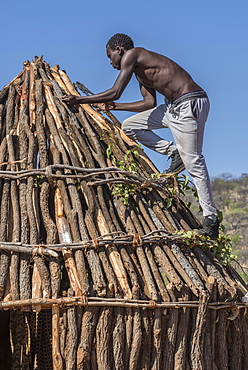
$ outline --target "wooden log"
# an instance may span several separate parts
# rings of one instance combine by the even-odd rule
[[[149,265],[144,252],[143,247],[138,245],[136,248],[136,252],[143,274],[143,278],[146,284],[147,291],[146,294],[151,300],[157,301],[158,299],[157,289],[153,278],[151,272]]]
[[[23,88],[23,92],[21,102],[20,114],[19,125],[19,144],[20,158],[23,159],[28,157],[28,150],[27,152],[28,143],[25,130],[24,128],[27,123],[28,125],[28,109],[26,87],[26,81],[28,77],[27,71],[25,71],[25,79]],[[28,243],[29,237],[29,226],[27,210],[27,203],[26,199],[27,189],[27,182],[25,178],[20,181],[19,190],[20,213],[21,219],[21,243]],[[29,268],[30,262],[30,258],[27,254],[21,253],[20,258],[19,282],[20,296],[21,299],[27,299],[31,297],[30,274]],[[20,163],[20,168],[25,170],[26,164],[26,160]]]
[[[216,333],[216,326],[218,319],[218,314],[216,310],[211,310],[210,314],[210,318],[211,328],[210,326],[211,332],[211,347],[212,361],[213,365],[212,367],[213,369],[217,369],[215,358],[217,357],[215,356],[216,350],[216,342],[217,338]],[[212,289],[212,300],[213,302],[217,301],[217,286],[216,282],[215,282]]]
[[[129,361],[131,350],[132,345],[133,325],[133,312],[132,308],[126,308],[125,311],[125,343],[124,362],[125,370],[129,370]]]
[[[232,312],[234,315],[234,317],[237,316],[235,319],[229,316],[230,324],[228,330],[227,337],[228,335],[228,344],[229,364],[229,369],[232,370],[243,370],[243,363],[242,359],[244,355],[243,350],[242,342],[242,338],[241,335],[242,335],[240,318],[239,317],[240,313],[237,309],[233,309]]]
[[[41,285],[42,285],[41,279],[38,268],[36,263],[34,263],[32,277],[32,299],[37,298],[42,298],[42,289]],[[32,308],[32,310],[36,312],[40,312],[42,308],[41,306],[37,305],[33,305]]]
[[[70,222],[70,224],[74,238],[79,238],[75,240],[80,240],[80,235],[76,236],[76,234],[77,230],[72,230],[74,229],[79,229],[81,236],[82,240],[83,239],[88,236],[88,234],[84,219],[84,217],[81,203],[77,189],[77,183],[76,185],[73,179],[66,178],[67,186],[69,190],[70,199],[72,206],[71,217],[74,212],[74,217],[78,218],[77,219],[76,222]],[[80,165],[80,163],[74,159],[72,154],[71,157],[73,164]],[[62,152],[63,160],[67,162],[67,155],[65,158],[63,153]],[[69,147],[68,145],[68,150],[70,150]],[[79,226],[76,228],[76,224],[77,225]]]
[[[86,104],[80,104],[83,108],[97,123],[99,125],[103,128],[107,129],[108,127],[107,123],[106,122],[102,116],[92,108],[91,107],[90,105]],[[62,79],[63,82],[66,87],[66,88],[70,95],[71,94],[79,96],[77,95],[79,95],[77,91],[74,87],[69,78],[65,72],[61,70],[59,70],[59,74]]]
[[[9,86],[4,86],[4,87],[0,92],[0,103],[4,103],[5,98],[8,96],[9,88]]]
[[[96,252],[92,250],[88,250],[86,255],[92,276],[93,283],[94,285],[94,289],[99,297],[102,297],[106,295],[106,284],[101,267],[99,258]]]
[[[174,361],[174,370],[177,370],[186,369],[187,357],[187,338],[190,315],[190,309],[185,307],[185,308],[180,309],[180,313],[178,325],[177,335],[175,348]],[[182,289],[182,296],[181,300],[189,301],[190,297],[190,292],[189,288],[185,285]]]
[[[163,197],[170,198],[170,194],[168,194],[168,192],[165,188],[165,194],[159,195],[161,194],[153,189],[149,194],[149,200],[147,196],[146,198],[147,200],[150,205],[155,213],[156,213],[158,218],[162,223],[167,231],[172,233],[176,232],[179,228],[177,221],[175,220],[173,216],[166,207],[166,206],[163,201]]]
[[[164,228],[162,224],[158,218],[157,217],[155,213],[151,208],[146,201],[144,197],[139,193],[139,194],[134,195],[134,199],[136,202],[139,209],[146,221],[148,225],[150,230],[148,231],[147,232],[158,229],[162,229]]]
[[[191,350],[191,361],[192,369],[204,369],[204,338],[206,326],[207,308],[207,304],[209,299],[209,295],[205,292],[201,292],[199,298],[199,306],[196,318],[196,325],[194,334],[192,339]]]
[[[248,286],[235,269],[229,264],[227,264],[226,268],[231,276],[236,282],[236,283],[241,290],[245,292],[247,292],[248,288]],[[245,296],[245,293],[244,294]]]
[[[0,147],[0,168],[1,170],[6,167],[5,166],[3,163],[4,163],[7,151],[7,143],[6,136],[2,141]],[[2,193],[3,185],[3,181],[5,180],[1,179],[0,180],[0,196]],[[0,198],[1,200],[1,195]]]
[[[66,364],[66,370],[75,370],[76,368],[76,359],[77,339],[77,327],[76,322],[75,307],[72,307],[67,310],[68,326],[67,342],[67,346],[66,351],[67,349]]]
[[[210,250],[206,250],[205,252],[208,257],[213,263],[215,266],[220,272],[229,286],[232,287],[236,294],[239,294],[239,296],[243,296],[247,291],[247,289],[240,284],[237,284],[235,280],[235,279],[232,278],[229,273],[229,270],[220,263],[217,258],[216,259]]]
[[[167,369],[174,369],[175,345],[176,345],[178,322],[179,315],[178,310],[175,310],[171,309],[173,310],[168,310],[168,314],[169,316],[168,321],[167,321],[165,330],[162,331],[163,335],[163,367]],[[167,289],[170,296],[171,300],[175,302],[177,300],[175,287],[171,283],[167,285]]]
[[[82,369],[87,370],[91,370],[91,359],[93,339],[94,339],[96,327],[98,319],[98,313],[99,309],[96,307],[89,307],[85,309],[82,320],[81,332],[80,337],[79,344],[77,350],[77,369],[80,370]]]
[[[49,271],[46,266],[44,262],[40,256],[34,255],[33,258],[35,263],[36,263],[39,274],[41,278],[41,285],[43,293],[43,298],[50,298],[51,296],[51,284]]]
[[[170,301],[169,295],[166,289],[165,284],[158,267],[157,263],[156,263],[150,247],[148,244],[145,244],[145,253],[148,259],[151,268],[152,274],[153,272],[154,279],[159,289],[159,292],[161,296],[163,301]]]
[[[55,198],[56,220],[60,242],[64,244],[71,242],[71,237],[68,223],[63,214],[63,205],[59,189],[56,189]],[[67,270],[71,285],[77,296],[82,294],[80,283],[72,251],[67,248],[65,248],[62,252],[65,262],[65,266]]]
[[[13,228],[12,233],[11,240],[15,242],[20,240],[20,213],[17,184],[16,180],[11,180],[11,185],[10,194],[12,210],[13,218]],[[10,270],[9,269],[12,300],[16,300],[19,299],[19,279],[18,275],[19,261],[19,254],[15,252],[11,253]],[[13,135],[7,135],[7,141],[10,161],[13,162],[15,161],[15,153],[14,146]],[[11,170],[15,170],[16,166],[15,164],[11,164]]]
[[[162,328],[162,310],[159,309],[154,311],[153,326],[153,344],[152,348],[151,365],[151,370],[156,370],[161,368],[162,364],[162,337],[161,339],[162,333],[161,334]]]
[[[248,322],[247,318],[245,314],[245,310],[241,310],[240,313],[240,317],[241,335],[242,340],[243,348],[242,365],[244,369],[247,365],[248,361]]]
[[[120,294],[121,289],[112,267],[107,256],[103,247],[99,247],[101,248],[98,248],[98,255],[101,261],[106,278],[107,284],[107,296],[109,297],[113,297]]]
[[[218,369],[222,370],[226,370],[229,368],[228,365],[228,356],[227,337],[227,333],[230,322],[231,321],[227,320],[228,315],[227,309],[222,310],[218,312],[218,317],[216,327],[216,348],[215,352],[216,356],[216,365]],[[219,284],[218,288],[221,292],[218,299],[222,300],[226,298],[227,294],[227,292]]]
[[[192,266],[203,282],[206,282],[209,276],[199,261],[196,257],[196,255],[192,252],[191,248],[185,245],[181,244],[180,245],[180,249],[181,249],[183,253],[189,261]]]
[[[236,297],[236,289],[233,287],[228,285],[223,277],[219,271],[202,250],[198,247],[193,247],[192,250],[202,265],[209,275],[214,277],[215,278],[217,283],[220,284],[225,287],[226,290],[230,293],[232,297]]]
[[[135,268],[137,267],[135,258],[132,259],[130,256],[135,253],[134,252],[133,250],[129,251],[123,246],[121,246],[117,249],[119,250],[122,257],[123,263],[124,265],[132,285],[132,294],[133,298],[138,298],[141,290],[142,291],[143,291],[144,283],[138,272],[139,270]]]
[[[120,254],[117,249],[113,244],[106,246],[106,251],[113,269],[115,273],[116,278],[118,281],[122,290],[124,298],[130,299],[132,298],[132,294],[128,281],[126,272],[123,264],[121,258]]]
[[[7,226],[9,215],[9,200],[10,184],[10,180],[6,179],[5,178],[3,185],[1,204],[1,213],[0,234],[0,240],[5,241],[7,236]],[[10,259],[10,257],[9,252],[5,251],[1,251],[0,258],[0,298],[1,300],[4,294],[7,277]]]
[[[86,115],[84,110],[80,107],[79,108],[79,114],[75,114],[82,126],[81,132],[82,132],[85,138],[86,142],[91,149],[92,159],[94,158],[99,164],[102,167],[106,167],[106,157],[101,144],[99,141],[99,137],[96,132],[96,125],[91,125],[89,120],[90,116]]]
[[[151,308],[151,301],[134,299],[130,300],[114,298],[100,297],[89,297],[87,304],[80,295],[79,297],[67,298],[56,298],[46,299],[42,298],[3,302],[0,302],[0,309],[21,308],[27,305],[39,305],[43,308],[48,308],[55,304],[67,306],[72,306],[76,305],[80,307],[90,306],[103,307],[125,307],[130,308],[138,307],[142,309]],[[162,309],[171,308],[175,309],[176,308],[186,307],[194,309],[197,309],[199,305],[199,301],[179,302],[160,302],[156,303],[155,308],[160,308]],[[232,302],[216,302],[208,304],[210,309],[220,311],[218,310],[230,309],[232,306]],[[237,303],[237,307],[242,308],[246,307],[246,305],[242,303]]]
[[[133,311],[133,327],[132,334],[133,332],[131,349],[129,361],[129,369],[133,369],[134,370],[138,369],[139,363],[139,358],[141,349],[142,339],[142,335],[141,316],[140,311],[138,308],[134,308]]]
[[[15,252],[11,254],[10,269],[9,271],[10,277],[11,292],[12,300],[18,300],[19,298],[19,278],[18,274],[19,266],[19,254]]]
[[[176,257],[170,248],[167,244],[163,244],[163,249],[168,257],[170,261],[181,278],[189,285],[193,293],[197,296],[198,296],[198,291],[196,287],[186,273],[178,261]]]
[[[116,212],[112,197],[112,194],[110,190],[107,186],[104,186],[103,189],[103,195],[105,202],[107,210],[108,208],[109,214],[113,224],[112,231],[120,231],[121,229],[121,222],[118,217],[117,212]]]
[[[60,311],[58,306],[53,304],[52,309],[52,348],[53,366],[53,370],[62,370],[63,368],[63,364],[61,355],[60,350],[60,345],[59,328],[60,320],[59,322]]]
[[[12,128],[14,121],[14,109],[15,97],[16,91],[14,85],[10,85],[8,95],[8,99],[6,107],[6,135],[10,135],[9,134]]]
[[[113,343],[113,348],[114,368],[115,368],[119,370],[123,370],[125,369],[124,365],[125,347],[124,337],[125,332],[124,317],[124,309],[122,308],[115,308],[114,311],[114,316]]]
[[[191,289],[193,293],[197,296],[199,290],[204,291],[205,287],[203,283],[194,269],[182,252],[179,246],[175,243],[171,243],[170,248],[171,246],[171,251],[173,252],[181,266],[182,266],[185,273],[181,274],[181,271],[179,272],[187,284]]]
[[[112,368],[112,360],[110,357],[110,332],[112,317],[112,309],[110,308],[102,308],[99,317],[98,323],[96,329],[96,349],[97,361],[98,369],[101,370],[111,370]]]
[[[152,243],[152,249],[156,258],[162,269],[163,273],[169,281],[175,285],[179,291],[180,291],[183,285],[183,283],[181,279],[170,261],[162,248],[158,245],[154,243],[153,245]]]
[[[151,310],[142,310],[141,312],[141,316],[142,322],[141,320],[142,328],[142,342],[141,346],[142,350],[140,354],[140,368],[143,370],[150,370],[151,362],[152,337],[152,323],[153,319],[152,316],[153,314]]]
[[[7,302],[12,300],[12,296],[10,282],[10,277],[8,273],[5,286],[5,290],[3,298],[3,302]]]
[[[109,211],[109,207],[111,203],[111,198],[110,200],[105,191],[105,195],[102,186],[98,186],[97,189],[97,198],[99,205],[100,208],[102,212],[102,214],[105,220],[105,223],[109,231],[110,232],[114,232],[118,230],[119,230],[119,224],[116,229],[115,225],[114,220],[113,220]],[[102,229],[101,234],[103,231]],[[106,199],[105,197],[106,194]]]
[[[209,310],[209,307],[208,307],[206,319],[205,345],[204,346],[204,370],[209,370],[216,369],[215,360],[215,343],[216,321],[216,311],[214,310]],[[206,288],[210,295],[209,301],[216,301],[217,297],[216,296],[217,292],[215,280],[213,277],[209,276],[206,283]]]
[[[12,341],[12,354],[11,369],[15,370],[24,369],[29,369],[29,365],[31,362],[31,349],[28,342],[29,337],[26,333],[27,321],[24,313],[20,311],[16,311],[12,310],[10,314],[10,329]]]
[[[63,209],[70,225],[70,229],[72,234],[72,238],[75,240],[80,240],[80,234],[78,225],[76,212],[72,209],[69,197],[65,183],[61,180],[57,180],[57,184],[63,203]],[[59,151],[54,145],[51,145],[51,149],[53,154],[53,159],[55,163],[60,163],[61,158],[60,157],[60,151],[64,152],[64,149],[62,145],[60,141],[58,140]],[[47,111],[47,119],[50,120],[51,118],[50,124],[52,124],[52,120],[50,114],[49,115]],[[67,153],[63,153],[63,158],[67,158]],[[56,173],[60,174],[62,172],[60,171],[56,171]],[[56,130],[54,134],[57,138]],[[78,271],[80,276],[80,270],[79,271]],[[79,276],[80,280],[82,278]]]
[[[31,129],[34,125],[35,127],[36,119],[36,114],[35,112],[36,108],[36,104],[35,87],[36,83],[35,79],[37,78],[37,69],[34,62],[33,62],[31,63],[30,64],[30,72],[29,91],[29,113],[30,123],[30,127]]]
[[[4,134],[5,123],[6,121],[4,119],[5,109],[4,105],[0,104],[0,142],[1,144],[3,134]]]
[[[86,267],[86,264],[84,255],[82,250],[79,250],[75,252],[74,255],[76,266],[78,273],[78,277],[80,282],[80,286],[82,291],[82,294],[87,296],[89,293],[90,289],[90,285],[88,275],[88,271]]]
[[[47,142],[47,139],[45,134],[44,125],[45,118],[43,114],[44,108],[43,96],[42,91],[43,88],[41,80],[36,80],[35,87],[35,98],[36,102],[35,119],[37,137],[39,148],[39,153],[40,167],[42,168],[47,166],[48,164],[48,150],[46,142]]]
[[[34,180],[31,176],[27,180],[27,192],[26,196],[27,202],[27,213],[29,221],[30,239],[31,243],[38,243],[40,234],[39,227],[38,212],[35,210],[38,204],[37,197],[37,193],[34,189]],[[34,258],[35,263],[39,272],[39,276],[38,281],[34,283],[34,277],[38,275],[33,276],[33,284],[39,284],[41,279],[41,284],[43,292],[43,297],[48,299],[51,295],[51,291],[50,286],[51,284],[49,272],[44,262],[41,257],[35,255]],[[31,169],[35,167],[35,160],[37,148],[36,139],[33,134],[26,120],[24,122],[25,131],[28,138],[29,144],[28,149],[27,168]],[[32,68],[33,74],[30,80],[32,91],[32,97],[30,94],[30,98],[34,103],[35,95],[35,88],[33,79],[34,77],[34,72]],[[36,122],[35,109],[35,105],[29,108],[31,109],[32,120],[31,124],[34,125]]]
[[[61,314],[59,318],[59,345],[61,357],[62,358],[63,368],[65,368],[66,349],[66,344],[67,326],[67,309],[62,309],[60,310]]]
[[[84,94],[89,95],[93,95],[93,93],[85,87],[82,83],[78,82],[76,82],[76,87],[80,89]],[[104,112],[108,117],[109,118],[111,119],[113,123],[117,125],[119,128],[121,124],[120,123],[116,117],[109,111],[105,111],[107,112]]]
[[[133,224],[129,210],[127,208],[120,199],[116,196],[114,196],[113,199],[115,207],[116,211],[117,209],[118,216],[122,223],[123,227],[126,231],[127,233],[134,234],[138,232]]]

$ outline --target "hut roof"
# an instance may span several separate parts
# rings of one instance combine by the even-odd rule
[[[196,241],[188,243],[176,232],[183,230],[187,232],[199,226],[199,222],[179,197],[176,179],[161,177],[157,169],[137,143],[124,134],[117,119],[110,113],[106,114],[86,104],[68,108],[59,98],[65,94],[79,95],[78,89],[89,93],[82,84],[73,84],[65,72],[57,66],[52,68],[38,56],[33,62],[24,62],[24,69],[0,93],[0,308],[11,310],[10,322],[21,330],[28,326],[32,345],[25,339],[22,344],[12,341],[12,357],[18,357],[18,346],[24,346],[23,357],[19,356],[19,365],[27,361],[30,367],[51,368],[51,361],[56,369],[68,368],[107,369],[158,369],[166,362],[169,370],[188,364],[193,368],[212,369],[223,361],[236,363],[236,355],[226,356],[217,352],[217,338],[222,338],[224,349],[228,350],[228,335],[236,335],[247,322],[241,317],[236,332],[233,326],[230,333],[226,321],[228,310],[241,309],[246,306],[241,300],[247,291],[247,286],[231,266],[222,266],[209,249],[201,250]],[[47,309],[50,313],[52,322],[50,357],[44,349],[49,345],[43,339],[42,346],[35,335]],[[248,355],[244,340],[240,339],[236,344],[242,353],[239,363],[241,367]],[[226,313],[219,316],[225,331],[216,320],[217,310]],[[212,325],[218,337],[207,329],[206,322]],[[32,310],[39,319],[34,325]],[[191,338],[192,343],[187,346],[186,338]],[[13,310],[21,307],[21,313]],[[210,339],[215,341],[211,348]],[[184,343],[184,350],[179,344]]]

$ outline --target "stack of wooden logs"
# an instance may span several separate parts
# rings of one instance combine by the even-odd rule
[[[199,227],[199,223],[175,193],[170,191],[166,180],[156,177],[157,170],[138,145],[123,133],[116,118],[110,112],[107,116],[88,105],[69,108],[59,99],[65,94],[80,94],[65,72],[57,66],[53,68],[36,56],[33,62],[25,62],[22,72],[0,91],[0,307],[7,321],[5,369],[85,369],[89,370],[174,369],[245,369],[248,365],[248,326],[246,314],[247,304],[241,302],[247,291],[247,286],[231,266],[223,267],[208,250],[204,251],[193,245],[188,247],[176,233],[179,229],[187,231]],[[123,201],[116,190],[118,184],[122,184],[121,191],[128,195],[128,201]]]

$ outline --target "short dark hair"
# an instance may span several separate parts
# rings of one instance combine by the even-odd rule
[[[132,39],[128,36],[126,34],[118,33],[117,33],[110,38],[106,45],[106,47],[108,47],[113,50],[115,50],[117,46],[119,46],[124,48],[127,50],[134,48],[134,44]]]

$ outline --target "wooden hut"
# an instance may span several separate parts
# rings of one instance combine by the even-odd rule
[[[23,71],[0,91],[0,365],[0,369],[80,370],[145,370],[202,369],[207,370],[226,369],[241,370],[248,369],[248,340],[247,305],[243,298],[247,292],[247,286],[231,266],[222,266],[209,250],[202,250],[195,242],[188,243],[176,233],[180,230],[189,231],[200,225],[179,197],[176,180],[160,177],[156,168],[138,145],[123,133],[116,118],[110,113],[106,116],[87,104],[69,109],[59,98],[65,94],[78,94],[77,88],[57,65],[53,68],[37,56],[33,62],[25,62]],[[82,85],[76,85],[87,93]]]

